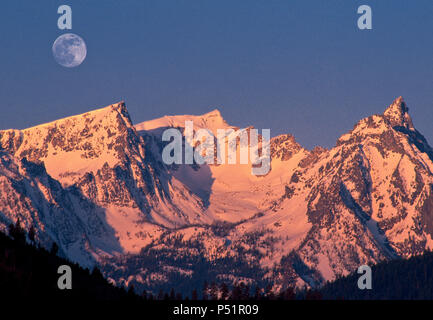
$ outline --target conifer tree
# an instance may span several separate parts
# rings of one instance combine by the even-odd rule
[[[191,296],[191,300],[198,300],[198,296],[197,291],[196,289],[193,289]]]
[[[227,300],[229,295],[229,289],[226,283],[223,282],[221,285],[220,289],[221,295],[221,300]]]
[[[204,300],[208,300],[208,285],[207,281],[205,281],[203,286],[202,295],[202,299]]]
[[[175,293],[174,288],[171,288],[169,298],[171,300],[175,300]]]

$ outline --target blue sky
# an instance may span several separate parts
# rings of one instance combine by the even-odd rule
[[[240,126],[254,125],[258,128],[271,128],[271,134],[292,133],[301,144],[309,148],[319,145],[331,148],[339,136],[352,128],[357,121],[366,116],[381,112],[398,96],[404,96],[416,126],[432,143],[433,139],[433,0],[406,1],[290,0],[281,1],[267,0],[242,0],[110,1],[19,1],[5,0],[0,3],[0,129],[23,128],[125,100],[133,120],[139,122],[169,114],[199,114],[218,108],[229,123]],[[51,46],[55,39],[66,31],[57,29],[57,6],[68,3],[72,8],[72,32],[81,36],[87,43],[87,58],[81,66],[72,69],[60,67],[52,57]],[[363,4],[371,5],[373,12],[373,31],[362,31],[357,28],[357,7]]]

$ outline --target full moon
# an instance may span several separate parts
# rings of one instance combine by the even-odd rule
[[[53,44],[52,49],[55,60],[62,66],[70,68],[78,66],[83,62],[86,57],[87,52],[86,45],[84,41],[80,36],[70,33],[64,34],[58,37]]]

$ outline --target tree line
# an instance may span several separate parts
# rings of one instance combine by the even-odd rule
[[[270,283],[264,289],[259,286],[252,287],[247,283],[228,284],[224,282],[204,282],[201,289],[193,289],[190,293],[178,292],[173,288],[167,291],[161,289],[156,293],[152,290],[136,290],[132,284],[127,287],[117,287],[107,281],[100,270],[96,267],[91,270],[87,269],[58,256],[58,246],[54,242],[50,251],[40,246],[35,239],[36,232],[32,226],[27,233],[22,227],[19,219],[8,227],[8,235],[0,232],[0,298],[39,298],[87,300],[117,300],[140,301],[163,300],[167,301],[180,300],[318,300],[322,299],[361,300],[418,299],[429,300],[433,299],[433,252],[427,250],[424,254],[406,259],[399,259],[383,262],[372,266],[372,282],[373,288],[369,290],[360,290],[357,285],[359,275],[355,272],[345,277],[341,277],[336,280],[316,289],[287,287],[281,290],[275,290]],[[73,290],[59,290],[57,286],[58,273],[56,268],[65,264],[71,266],[73,277]]]

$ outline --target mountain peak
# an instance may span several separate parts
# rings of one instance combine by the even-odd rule
[[[204,117],[209,116],[219,117],[222,118],[221,112],[217,109],[215,109],[203,115]]]
[[[135,127],[138,131],[145,130],[145,131],[154,130],[158,128],[177,127],[184,127],[186,121],[192,121],[195,129],[210,129],[216,136],[217,129],[224,129],[232,127],[225,121],[218,109],[215,109],[207,113],[200,115],[177,115],[169,116],[167,115],[163,117],[143,122],[135,125]]]
[[[112,166],[122,161],[125,153],[140,146],[130,142],[139,139],[135,134],[132,123],[124,102],[123,101],[85,113],[64,118],[22,130],[8,130],[0,131],[0,144],[2,149],[19,158],[26,158],[30,161],[37,162],[43,161],[49,174],[63,183],[73,181],[67,177],[71,172],[72,167],[76,172],[95,172],[106,163]]]
[[[408,113],[409,109],[406,104],[402,96],[396,98],[392,104],[387,108],[383,114],[384,118],[390,122],[393,127],[404,127],[408,129],[413,129],[413,125],[411,117]]]
[[[123,114],[126,113],[128,113],[125,102],[123,100],[109,106],[111,109]]]
[[[11,129],[7,130],[0,130],[0,133],[8,131],[32,131],[36,129],[41,129],[53,126],[60,125],[67,122],[67,123],[79,121],[79,120],[89,118],[105,118],[116,117],[120,114],[124,120],[128,123],[129,126],[133,126],[127,109],[124,101],[121,101],[102,108],[95,109],[87,112],[66,117],[58,119],[53,121],[40,124],[20,130]]]
[[[124,117],[127,122],[131,123],[130,117],[124,101],[123,100],[116,103],[109,105],[105,107],[93,110],[86,113],[74,116],[72,117],[79,117],[98,116],[96,115],[107,117],[113,116],[117,116],[119,114],[123,117]]]

